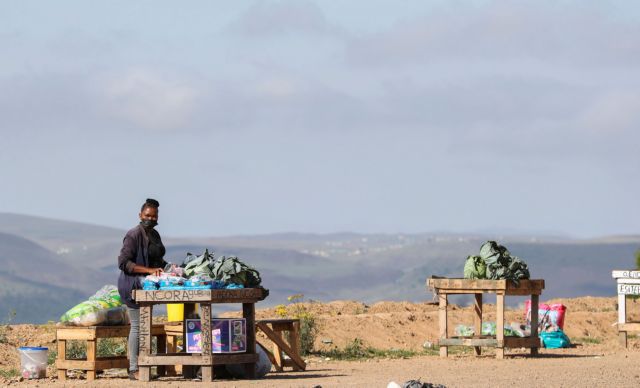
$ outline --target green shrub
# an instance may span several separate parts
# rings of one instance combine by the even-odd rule
[[[10,379],[14,377],[18,377],[20,374],[20,373],[17,369],[13,368],[5,370],[6,369],[0,369],[0,376],[1,376],[6,379]]]
[[[289,305],[287,306],[282,305],[276,306],[276,314],[282,317],[289,317],[301,320],[300,321],[300,335],[299,342],[300,348],[299,350],[301,355],[308,355],[313,351],[314,343],[319,330],[315,316],[311,313],[303,303],[304,295],[302,294],[295,294],[287,298]]]

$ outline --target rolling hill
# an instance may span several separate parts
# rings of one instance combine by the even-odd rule
[[[261,272],[264,286],[270,289],[270,297],[260,304],[265,306],[286,303],[286,296],[303,293],[306,299],[325,301],[344,299],[374,302],[382,300],[401,301],[422,301],[432,299],[432,294],[425,289],[425,279],[432,275],[461,277],[465,258],[478,252],[481,244],[488,239],[496,239],[528,263],[533,278],[544,278],[547,285],[542,298],[615,295],[615,284],[610,277],[611,270],[631,268],[634,264],[634,253],[640,246],[640,236],[618,236],[586,240],[577,240],[563,237],[507,236],[448,234],[359,234],[355,233],[315,234],[285,233],[269,235],[176,239],[164,236],[168,260],[180,264],[188,251],[198,255],[207,248],[219,255],[235,255]],[[0,319],[16,309],[15,322],[44,322],[57,319],[63,312],[91,295],[105,284],[115,284],[118,276],[116,261],[125,231],[106,227],[13,214],[0,214]]]

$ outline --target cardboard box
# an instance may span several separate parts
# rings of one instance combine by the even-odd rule
[[[212,331],[212,353],[237,353],[246,352],[246,320],[243,318],[214,318],[211,323]],[[202,353],[202,336],[201,323],[199,319],[186,319],[186,349],[187,353]]]

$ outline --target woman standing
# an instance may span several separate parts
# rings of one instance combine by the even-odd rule
[[[153,227],[157,226],[159,202],[154,199],[147,199],[141,208],[139,215],[140,224],[128,231],[123,240],[123,245],[118,260],[118,266],[121,271],[118,281],[118,288],[122,301],[126,304],[130,321],[130,331],[128,339],[129,369],[129,379],[138,380],[138,356],[140,317],[139,307],[132,298],[132,290],[141,288],[142,278],[147,275],[159,275],[167,264],[163,258],[166,251],[159,234]]]

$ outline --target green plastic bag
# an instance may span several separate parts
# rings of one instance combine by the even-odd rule
[[[464,279],[486,279],[486,265],[483,259],[479,256],[468,256],[465,263],[464,270]]]
[[[65,325],[83,326],[106,325],[114,325],[127,323],[128,318],[126,314],[126,309],[123,305],[117,289],[113,284],[105,286],[87,300],[78,304],[63,314],[60,319],[60,322]]]

